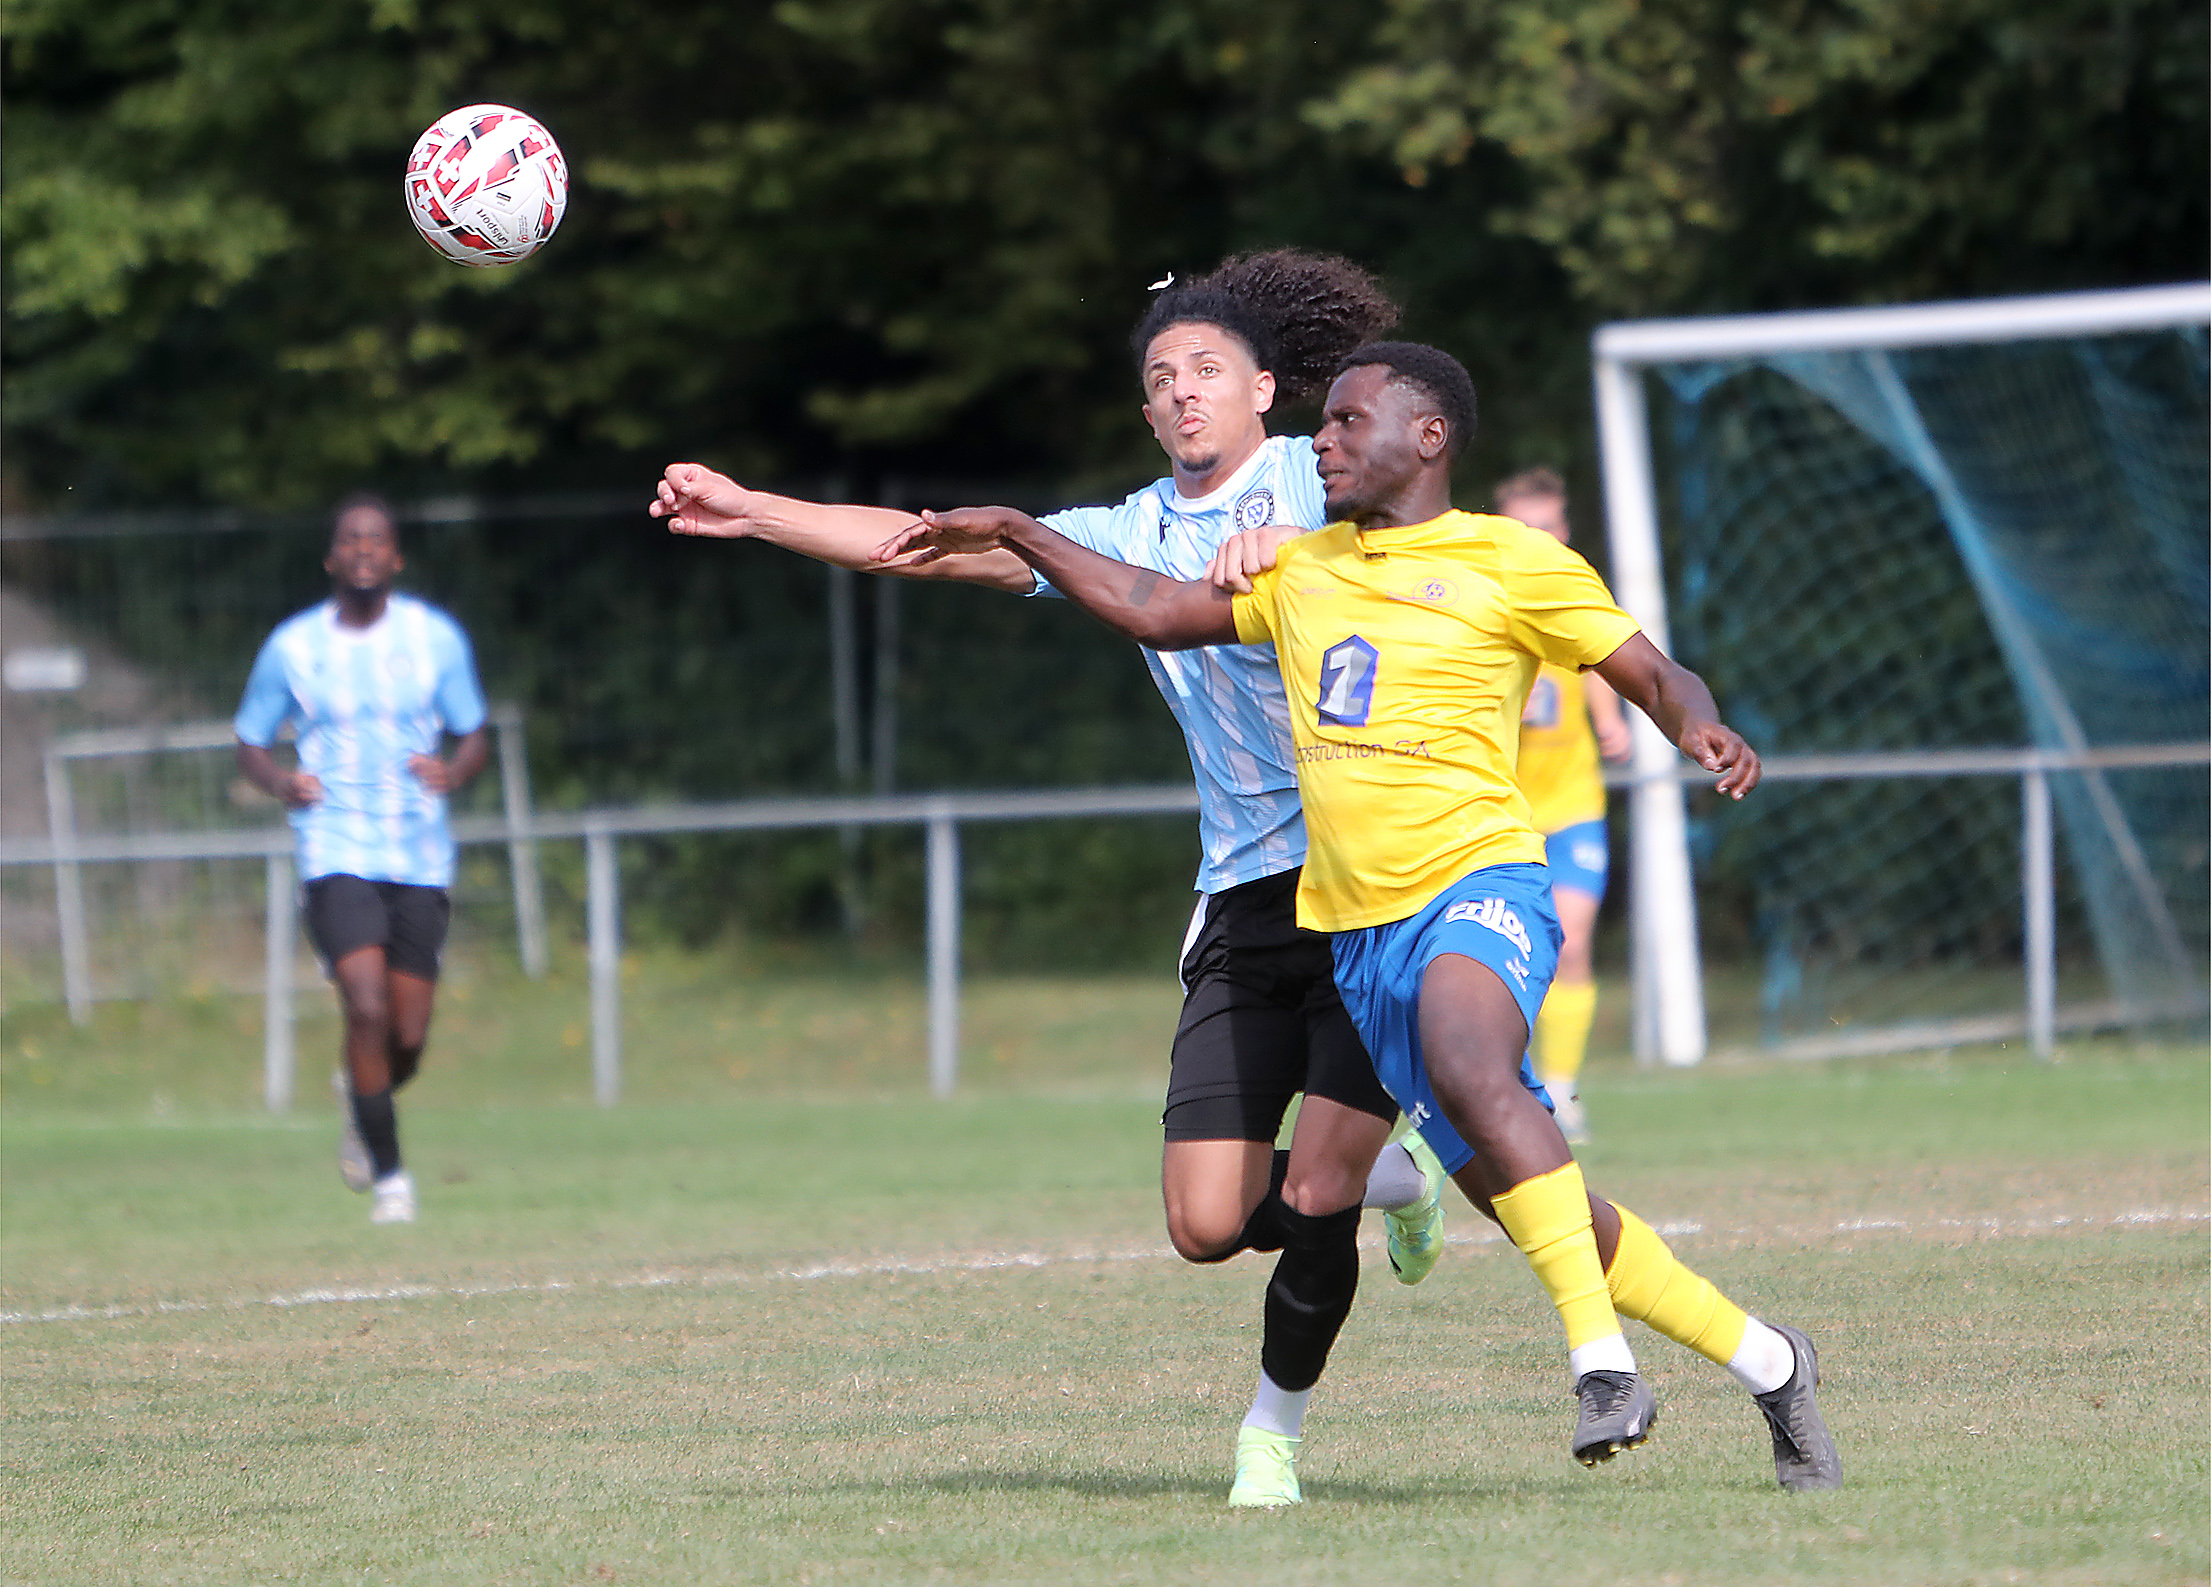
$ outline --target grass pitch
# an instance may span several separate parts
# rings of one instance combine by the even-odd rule
[[[1469,1214],[1432,1280],[1405,1291],[1372,1248],[1362,1296],[1307,1425],[1302,1511],[1236,1514],[1223,1505],[1231,1443],[1255,1374],[1261,1262],[1191,1270],[1158,1233],[1156,1083],[1174,989],[1147,981],[984,985],[971,1012],[969,1085],[948,1105],[921,1094],[917,988],[721,977],[648,962],[632,982],[632,1097],[612,1113],[588,1107],[588,1065],[561,1041],[572,990],[480,986],[450,1003],[403,1121],[424,1221],[374,1230],[331,1171],[331,1108],[313,1084],[292,1119],[255,1115],[250,1009],[108,1010],[89,1034],[18,1014],[0,1033],[0,1582],[1373,1582],[2197,1582],[2211,1580],[2211,1374],[2201,1342],[2211,1321],[2211,1054],[2198,1047],[2077,1046],[2049,1067],[2001,1051],[1824,1067],[1592,1072],[1591,1182],[1667,1229],[1679,1252],[1758,1312],[1814,1333],[1850,1486],[1792,1499],[1774,1489],[1762,1425],[1724,1373],[1631,1329],[1662,1400],[1652,1445],[1593,1473],[1570,1463],[1562,1341],[1522,1262]]]

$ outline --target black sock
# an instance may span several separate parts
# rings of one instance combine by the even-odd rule
[[[355,1121],[370,1155],[375,1177],[381,1179],[398,1170],[401,1164],[392,1094],[389,1089],[371,1094],[354,1094],[352,1100]]]
[[[1292,1393],[1308,1389],[1320,1378],[1332,1347],[1350,1311],[1358,1283],[1359,1260],[1356,1243],[1361,1210],[1357,1205],[1329,1215],[1309,1216],[1282,1204],[1275,1215],[1285,1236],[1282,1252],[1265,1294],[1262,1368],[1273,1384]]]
[[[423,1051],[422,1047],[404,1048],[395,1045],[388,1049],[387,1056],[393,1091],[397,1090],[413,1078],[418,1070]]]
[[[1287,1239],[1278,1213],[1288,1210],[1280,1195],[1286,1177],[1289,1153],[1278,1149],[1273,1155],[1269,1187],[1239,1235],[1236,1245],[1222,1255],[1222,1260],[1243,1250],[1276,1251],[1284,1247]]]

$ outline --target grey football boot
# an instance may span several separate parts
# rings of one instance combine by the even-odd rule
[[[1803,1331],[1784,1325],[1772,1325],[1791,1345],[1795,1368],[1789,1380],[1777,1389],[1753,1397],[1770,1427],[1776,1476],[1782,1488],[1794,1492],[1840,1488],[1843,1482],[1839,1453],[1820,1412],[1815,1393],[1819,1378],[1816,1350]]]
[[[1570,1445],[1573,1456],[1584,1466],[1595,1466],[1644,1443],[1656,1419],[1655,1393],[1639,1373],[1597,1370],[1584,1374],[1575,1385],[1581,1411]]]

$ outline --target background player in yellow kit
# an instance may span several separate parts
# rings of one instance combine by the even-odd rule
[[[1624,760],[1632,742],[1616,693],[1596,672],[1578,674],[1545,662],[1531,688],[1522,718],[1517,776],[1535,828],[1544,837],[1555,910],[1562,933],[1558,970],[1535,1022],[1533,1054],[1539,1078],[1549,1093],[1561,1129],[1571,1144],[1588,1140],[1586,1114],[1577,1086],[1597,1003],[1591,947],[1608,871],[1606,803],[1600,760]],[[1493,510],[1570,543],[1565,484],[1556,471],[1540,466],[1514,474],[1494,487]]]
[[[1841,1466],[1816,1405],[1817,1359],[1806,1336],[1753,1320],[1681,1265],[1642,1221],[1591,1197],[1524,1058],[1531,1023],[1553,971],[1559,937],[1539,837],[1513,775],[1521,709],[1540,660],[1598,669],[1736,798],[1757,782],[1757,755],[1722,722],[1703,682],[1656,651],[1581,558],[1517,521],[1452,511],[1449,465],[1473,430],[1474,388],[1456,359],[1419,344],[1372,343],[1351,354],[1330,390],[1315,450],[1332,524],[1284,546],[1278,566],[1244,595],[1111,562],[1004,508],[933,514],[877,551],[882,560],[1009,549],[1114,628],[1155,649],[1272,640],[1287,695],[1310,846],[1298,893],[1299,924],[1331,933],[1339,987],[1383,1081],[1470,1198],[1497,1216],[1561,1314],[1581,1413],[1569,1447],[1587,1465],[1643,1442],[1656,1408],[1619,1326],[1631,1314],[1727,1366],[1750,1386],[1773,1434],[1777,1478],[1788,1489],[1838,1486]]]

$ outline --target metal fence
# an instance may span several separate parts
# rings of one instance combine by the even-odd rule
[[[926,835],[926,940],[929,1082],[938,1098],[953,1092],[959,1074],[962,875],[959,831],[964,825],[1195,812],[1195,790],[1183,785],[855,798],[798,798],[547,812],[528,807],[526,776],[516,771],[503,815],[456,818],[454,836],[463,845],[502,845],[512,861],[521,957],[532,975],[543,973],[545,925],[536,877],[538,847],[549,842],[580,842],[584,850],[594,1092],[605,1107],[618,1102],[622,1086],[620,841],[626,838],[874,827],[920,827]],[[2017,1013],[1881,1028],[1774,1048],[1781,1057],[1818,1058],[2025,1036],[2037,1056],[2049,1056],[2058,1033],[2160,1017],[2196,1017],[2206,1010],[2200,989],[2171,1008],[2133,1009],[2103,1000],[2062,1007],[2057,998],[2055,839],[2050,813],[2049,777],[2072,772],[2211,766],[2211,743],[2106,748],[2076,755],[2027,750],[1779,757],[1766,761],[1765,777],[1776,782],[1941,777],[2009,777],[2020,782],[2022,989]],[[152,861],[262,859],[266,886],[264,1098],[271,1111],[284,1111],[294,1096],[293,1000],[298,922],[291,833],[281,826],[246,830],[70,836],[39,842],[0,842],[0,867],[43,867],[54,873],[58,905],[84,866]],[[1711,778],[1684,763],[1657,775],[1656,780],[1697,787]],[[1637,1022],[1646,1027],[1657,1018],[1648,984],[1638,986]],[[1616,787],[1654,778],[1624,773],[1611,778]]]

